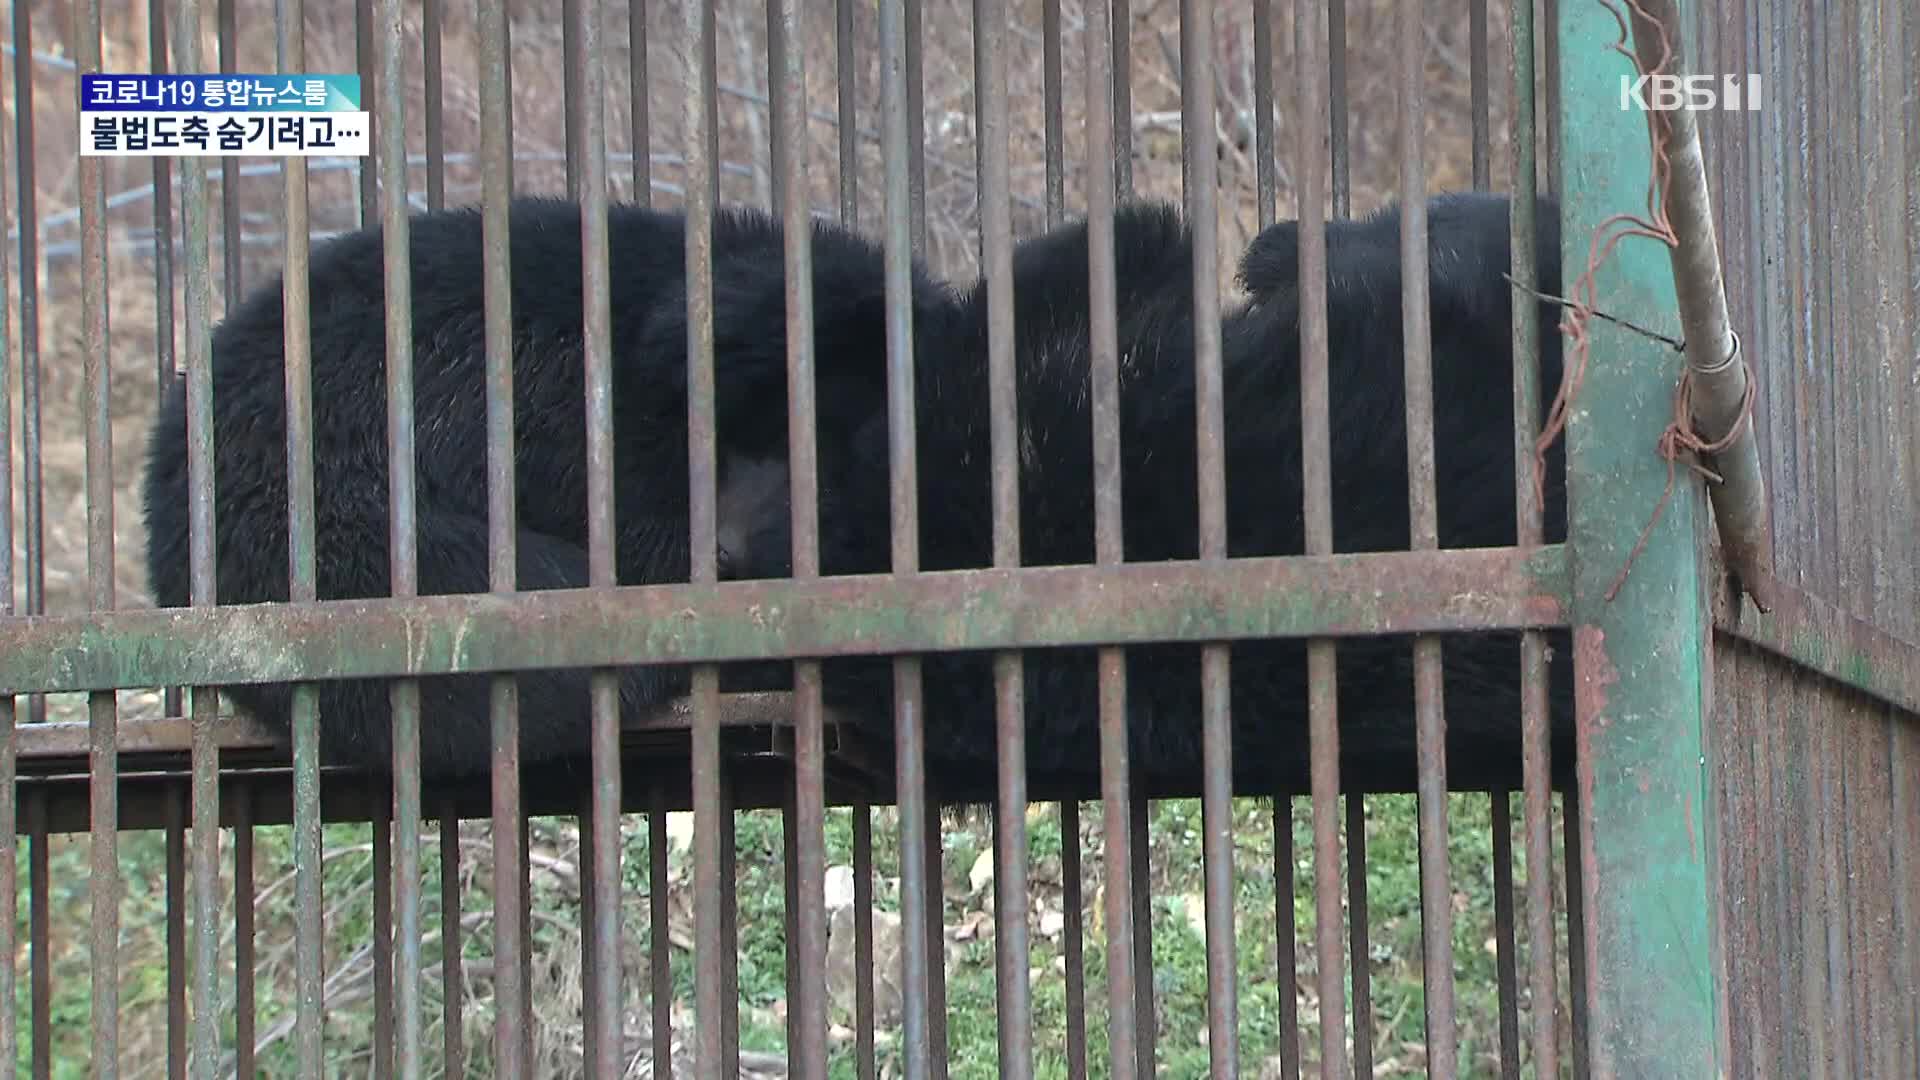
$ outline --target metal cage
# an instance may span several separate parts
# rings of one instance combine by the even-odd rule
[[[1763,72],[1759,109],[1700,113],[1734,322],[1759,382],[1756,421],[1782,568],[1771,613],[1728,587],[1712,538],[1703,478],[1657,452],[1679,365],[1671,348],[1626,331],[1597,331],[1566,433],[1568,542],[1543,545],[1533,446],[1542,419],[1523,407],[1516,546],[1439,550],[1432,438],[1436,397],[1425,334],[1407,335],[1412,551],[1336,552],[1327,399],[1326,220],[1352,216],[1358,189],[1403,203],[1402,252],[1425,251],[1428,191],[1451,182],[1514,193],[1513,236],[1530,248],[1536,190],[1559,198],[1564,267],[1586,268],[1590,236],[1611,214],[1642,209],[1650,165],[1644,114],[1620,107],[1620,9],[1583,0],[1394,4],[1181,0],[1173,35],[1132,0],[627,5],[150,0],[142,24],[96,3],[14,2],[11,49],[13,259],[0,373],[0,932],[19,956],[25,935],[24,1011],[0,1010],[0,1057],[55,1074],[59,833],[87,833],[91,1072],[111,1076],[158,1035],[121,1024],[128,896],[156,896],[168,1075],[255,1074],[257,1047],[288,1042],[299,1075],[1154,1075],[1167,1065],[1157,1004],[1150,801],[1199,798],[1206,1034],[1210,1075],[1396,1075],[1375,1065],[1367,791],[1342,789],[1333,662],[1342,638],[1415,634],[1416,799],[1424,1047],[1415,1064],[1433,1076],[1913,1076],[1920,1072],[1920,16],[1899,2],[1682,4],[1685,54],[1700,72]],[[691,540],[685,585],[616,585],[606,207],[612,192],[681,206],[698,226],[727,201],[761,201],[786,223],[788,375],[809,381],[816,360],[807,294],[808,221],[834,215],[884,242],[888,297],[892,574],[821,575],[810,404],[789,412],[795,499],[791,580],[722,582],[714,550],[712,241],[689,231]],[[317,599],[314,562],[308,248],[316,235],[379,223],[385,232],[390,453],[413,460],[408,215],[472,201],[484,209],[492,594],[419,597],[412,468],[395,468],[392,599]],[[1128,563],[1122,545],[1112,216],[1149,171],[1176,169],[1194,250],[1196,308],[1216,310],[1225,229],[1270,226],[1290,202],[1300,223],[1305,551],[1275,558],[1228,558],[1219,320],[1199,319],[1196,335],[1199,558]],[[516,593],[506,202],[517,191],[564,189],[584,206],[592,587]],[[129,49],[155,72],[359,70],[374,113],[375,153],[364,162],[64,159],[77,74],[126,67]],[[1023,568],[1020,551],[1012,254],[1017,234],[1088,221],[1097,557],[1094,563]],[[289,604],[213,604],[210,329],[264,266],[286,266],[292,573]],[[990,317],[993,567],[919,573],[909,257],[939,255],[984,280]],[[1461,1054],[1441,641],[1473,631],[1518,633],[1522,784],[1487,797],[1497,1031]],[[117,596],[115,339],[147,347],[147,323],[118,305],[148,295],[157,379],[187,381],[194,468],[193,606],[139,607]],[[1235,790],[1227,642],[1281,636],[1309,641],[1310,784]],[[1197,790],[1156,789],[1129,767],[1122,649],[1150,642],[1203,642],[1205,783]],[[778,1054],[742,1049],[734,813],[779,813],[785,1040]],[[534,1060],[535,816],[562,821],[578,838],[580,1031],[565,1062]],[[1098,646],[1101,749],[1096,788],[1026,771],[1021,649]],[[994,651],[1000,768],[989,791],[928,776],[917,653]],[[995,980],[991,1001],[948,997],[942,867],[943,806],[990,805]],[[522,786],[512,672],[552,666],[600,671],[588,791]],[[408,676],[495,675],[490,788],[422,786],[418,691]],[[316,681],[396,676],[392,779],[321,769]],[[324,822],[371,822],[371,914],[334,942],[371,973],[365,993],[330,990]],[[865,739],[822,705],[821,660],[898,655],[890,746]],[[1035,1008],[1031,807],[1059,825],[1062,1009]],[[1243,1053],[1244,882],[1265,876],[1276,928],[1272,1039]],[[1673,324],[1664,252],[1625,244],[1595,276],[1600,307],[1647,327]],[[829,1023],[828,817],[851,829],[851,1030]],[[1557,790],[1549,767],[1546,633],[1569,631],[1573,662],[1577,781]],[[636,662],[694,665],[689,699],[623,725],[611,669]],[[256,926],[258,829],[289,823],[293,927]],[[206,686],[297,682],[291,755]],[[482,842],[490,853],[491,952],[480,969],[449,854]],[[71,387],[85,435],[75,491],[54,493],[44,413]],[[692,940],[675,946],[667,887],[670,813],[691,810]],[[292,939],[294,999],[266,1017],[254,986],[263,934]],[[721,695],[717,665],[794,660],[794,691]],[[897,955],[876,948],[876,858],[898,868]],[[1515,305],[1515,401],[1538,391],[1530,305]],[[372,1012],[366,1060],[333,1051],[326,1026],[342,1012]],[[1296,874],[1312,873],[1313,975],[1296,972]],[[995,1030],[997,1058],[950,1061],[951,1022]],[[1266,800],[1271,866],[1249,865],[1248,800]],[[58,537],[85,535],[66,611],[59,604]],[[491,1043],[463,1023],[467,985],[490,986]],[[121,850],[121,830],[164,830],[157,869]],[[1408,262],[1406,323],[1428,324],[1428,275]],[[564,117],[558,152],[532,109],[557,90]],[[876,987],[891,982],[900,1004],[897,1038],[876,1021]],[[644,818],[649,861],[623,866],[622,832]],[[440,838],[439,926],[423,871],[433,827]],[[1083,865],[1082,800],[1096,805],[1098,869]],[[471,49],[477,66],[454,97],[445,55]],[[1465,114],[1433,108],[1437,86],[1464,88]],[[644,891],[648,932],[633,937],[628,890]],[[1295,850],[1296,796],[1311,827],[1310,853]],[[925,31],[963,25],[971,54]],[[928,57],[938,52],[943,100],[929,102]],[[1031,100],[1009,91],[1038,52]],[[19,964],[0,967],[0,998],[14,998]],[[83,695],[85,719],[48,703]]]

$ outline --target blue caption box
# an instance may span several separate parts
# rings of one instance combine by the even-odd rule
[[[86,74],[81,76],[81,112],[317,113],[360,112],[360,77],[356,74],[238,74],[216,75]]]

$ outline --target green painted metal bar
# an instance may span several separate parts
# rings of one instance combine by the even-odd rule
[[[1670,349],[1612,327],[1594,326],[1590,363],[1567,431],[1581,840],[1577,853],[1589,945],[1585,975],[1591,1069],[1595,1078],[1719,1076],[1712,904],[1715,892],[1705,729],[1708,650],[1704,503],[1697,479],[1683,469],[1670,503],[1636,555],[1635,547],[1667,484],[1668,468],[1654,448],[1669,419],[1682,361]],[[1561,6],[1560,120],[1566,277],[1571,282],[1586,272],[1595,228],[1615,213],[1644,211],[1651,164],[1646,117],[1619,107],[1620,77],[1634,72],[1629,59],[1609,46],[1619,38],[1619,23],[1603,4]],[[1676,302],[1668,252],[1652,239],[1628,238],[1595,275],[1595,298],[1610,310],[1645,323],[1671,318]],[[1607,593],[1631,559],[1631,568],[1614,600]]]
[[[209,685],[659,663],[687,663],[952,650],[1540,628],[1567,626],[1569,553],[1559,545],[1532,549],[1502,548],[1236,560],[1230,565],[1184,562],[932,572],[898,580],[889,575],[536,592],[171,609],[0,620],[0,694],[96,690],[157,685]]]

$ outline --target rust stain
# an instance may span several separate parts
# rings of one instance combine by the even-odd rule
[[[1606,708],[1608,704],[1608,688],[1618,681],[1619,676],[1606,651],[1604,630],[1596,626],[1575,627],[1573,640],[1576,680],[1575,692],[1576,720],[1584,735],[1591,735],[1590,725],[1604,725]]]

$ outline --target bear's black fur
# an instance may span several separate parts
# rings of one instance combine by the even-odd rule
[[[1439,542],[1449,548],[1512,545],[1515,535],[1507,199],[1460,194],[1431,200],[1429,218]],[[1130,561],[1196,558],[1198,541],[1191,240],[1177,213],[1167,206],[1127,205],[1116,217],[1125,557]],[[1397,209],[1367,219],[1328,226],[1330,380],[1334,548],[1342,552],[1404,550],[1410,544]],[[1020,245],[1015,258],[1022,556],[1028,566],[1094,561],[1086,227],[1077,222]],[[1267,228],[1245,253],[1240,274],[1251,299],[1224,314],[1225,442],[1230,556],[1292,555],[1304,551],[1296,224]],[[921,563],[929,571],[991,564],[985,284],[969,293],[963,333],[916,375]],[[1518,783],[1520,709],[1517,634],[1451,635],[1443,645],[1451,781]],[[1415,776],[1411,639],[1345,639],[1338,645],[1343,781],[1408,789]],[[1246,641],[1231,646],[1235,769],[1250,784],[1307,781],[1306,647],[1299,641]],[[1161,644],[1129,649],[1127,693],[1132,760],[1152,777],[1192,778],[1201,761],[1199,647]],[[948,653],[923,660],[929,774],[977,791],[990,782],[995,755],[991,658],[981,653]],[[1093,773],[1098,763],[1096,652],[1091,649],[1028,650],[1025,678],[1029,768],[1045,773]],[[824,554],[828,573],[884,571],[888,565],[886,418],[876,415],[856,438],[852,474],[836,478],[835,535],[858,546]],[[880,726],[889,722],[890,664],[852,658],[827,664],[828,702]],[[1562,636],[1550,674],[1557,773],[1571,767],[1569,666]],[[1541,202],[1536,260],[1540,289],[1556,293],[1560,275],[1556,207]],[[1562,362],[1554,310],[1540,305],[1542,408],[1558,384]],[[1546,540],[1564,538],[1564,465],[1558,450],[1547,462]]]
[[[680,215],[618,205],[610,210],[616,556],[621,584],[684,581],[689,573],[685,227]],[[518,576],[523,591],[588,584],[580,212],[571,202],[523,197],[510,206]],[[487,591],[488,557],[482,225],[477,209],[419,214],[411,222],[420,593],[430,595]],[[385,596],[390,588],[382,233],[372,227],[316,245],[310,261],[317,584],[320,599]],[[768,577],[787,573],[785,301],[781,227],[763,213],[721,212],[713,223],[715,366],[723,538],[772,555],[759,570]],[[217,595],[223,605],[288,599],[288,495],[281,280],[253,289],[214,332],[212,345]],[[854,430],[884,407],[885,311],[881,250],[830,224],[816,224],[812,237],[821,457],[829,470],[846,468],[831,433]],[[150,446],[145,486],[150,583],[159,606],[189,603],[188,473],[184,381],[166,390]],[[422,681],[422,766],[430,778],[472,776],[488,765],[488,677],[463,675]],[[588,749],[588,672],[546,670],[519,676],[523,762],[583,760]],[[319,697],[323,760],[385,769],[391,754],[389,699],[384,680],[323,682]],[[635,668],[623,674],[622,707],[635,710],[684,691],[683,668]],[[916,322],[938,343],[959,310],[955,296],[915,268]],[[227,687],[230,698],[274,730],[287,731],[291,694],[284,684]],[[741,525],[729,484],[754,492],[754,522]],[[738,552],[722,551],[723,575],[744,576]],[[848,546],[828,532],[825,547]]]

